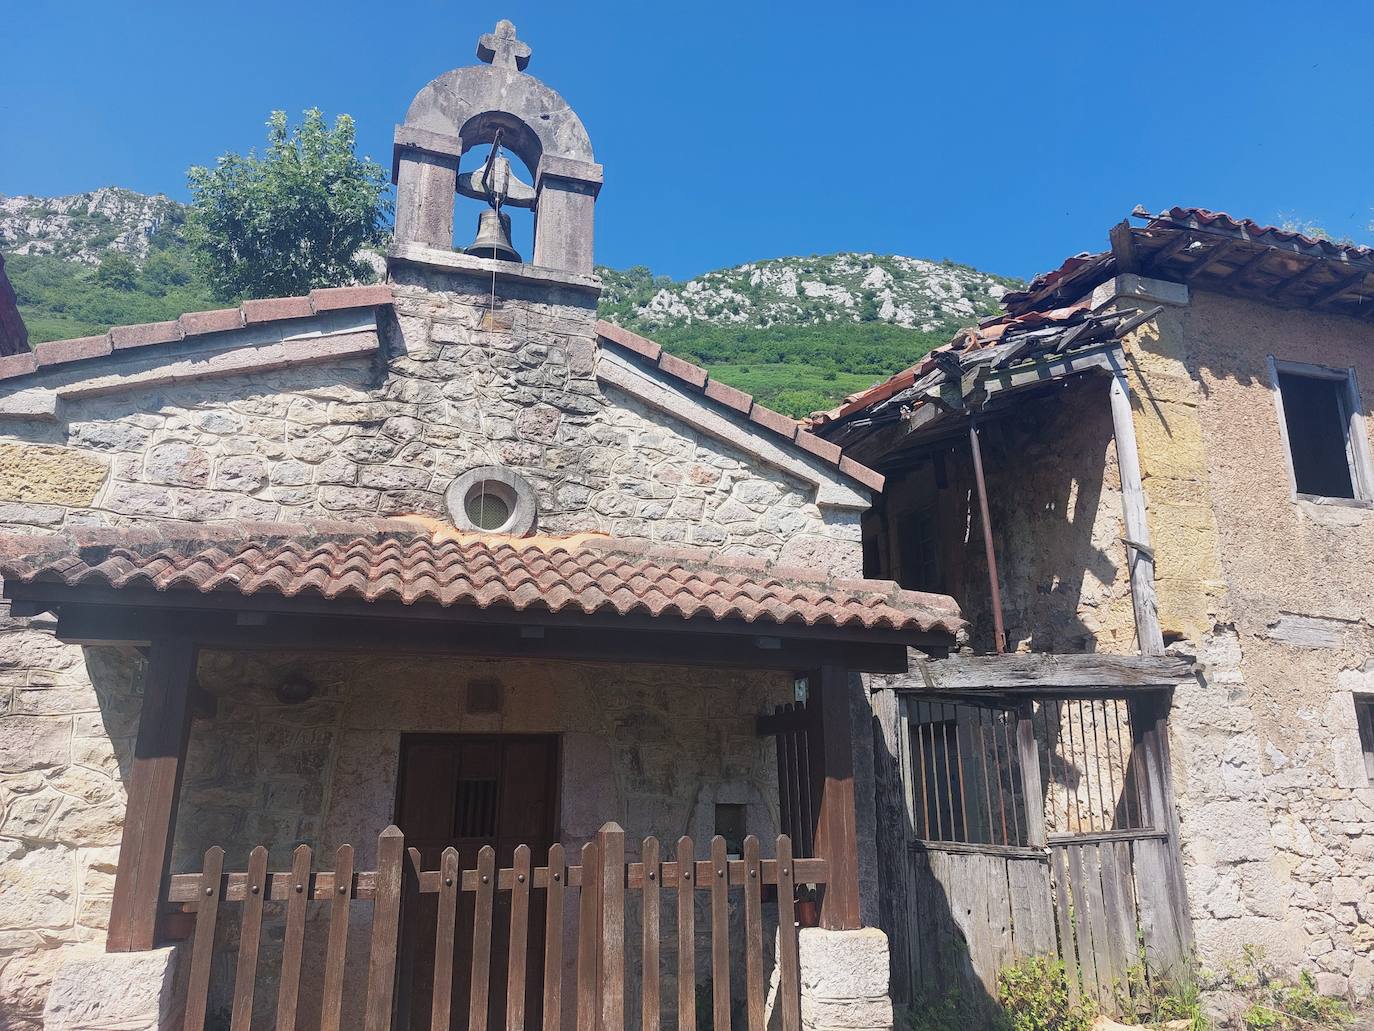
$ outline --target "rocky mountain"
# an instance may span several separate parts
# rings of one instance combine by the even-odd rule
[[[152,237],[169,226],[184,221],[184,206],[163,195],[146,195],[118,187],[104,187],[93,192],[52,198],[0,195],[0,250],[9,255],[50,255],[87,265],[98,265],[105,254],[116,250],[140,262],[148,257]]]
[[[998,300],[1016,281],[945,261],[867,252],[765,259],[675,282],[640,265],[627,270],[597,269],[605,286],[600,308],[601,316],[652,336],[672,352],[709,368],[714,376],[751,393],[769,405],[798,417],[827,406],[906,366],[968,324],[998,311]],[[0,196],[0,244],[33,342],[102,332],[108,325],[153,321],[216,306],[180,232],[186,207],[166,197],[110,187],[68,197]]]
[[[603,314],[619,322],[649,330],[697,324],[765,328],[840,322],[881,322],[913,330],[936,331],[997,312],[999,299],[1015,281],[949,262],[937,262],[905,256],[868,253],[841,253],[765,260],[711,272],[680,283],[652,275],[641,267],[623,273],[602,270],[607,288],[602,300]]]

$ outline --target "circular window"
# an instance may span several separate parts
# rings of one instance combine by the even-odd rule
[[[526,480],[507,469],[489,466],[471,470],[455,479],[446,493],[446,505],[455,525],[462,530],[519,535],[529,534],[534,527],[537,508],[533,490]]]

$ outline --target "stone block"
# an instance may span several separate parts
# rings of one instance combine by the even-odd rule
[[[18,443],[0,443],[0,500],[43,503],[55,505],[82,506],[91,504],[105,479],[107,467],[105,462],[73,449]]]
[[[180,1026],[176,974],[181,952],[178,946],[141,952],[113,953],[83,949],[70,951],[53,978],[43,1013],[44,1031],[129,1031],[133,1029],[156,1031]]]
[[[54,767],[67,764],[69,757],[72,724],[70,718],[10,715],[0,718],[0,773],[15,773]]]
[[[806,1031],[825,1031],[831,1029],[893,1028],[893,1011],[890,996],[889,952],[887,936],[877,928],[842,931],[806,927],[799,935],[802,1023]]]

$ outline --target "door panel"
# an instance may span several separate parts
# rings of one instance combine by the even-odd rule
[[[498,867],[510,867],[516,846],[526,843],[531,849],[533,866],[541,866],[557,832],[557,739],[552,736],[484,735],[404,735],[402,741],[396,814],[407,844],[420,850],[423,870],[437,869],[445,848],[456,847],[463,869],[475,867],[481,847],[493,846]],[[428,1029],[433,979],[433,946],[437,922],[437,896],[422,896],[415,932],[418,937],[410,1011],[412,1029]],[[488,1031],[504,1028],[509,941],[510,893],[497,892],[493,919]],[[528,938],[526,1000],[526,1026],[538,1027],[541,1020],[544,911],[543,891],[531,892]],[[455,1028],[466,1022],[471,964],[474,895],[464,892],[459,905],[452,1010]]]

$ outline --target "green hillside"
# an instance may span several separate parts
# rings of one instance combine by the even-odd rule
[[[1015,282],[959,265],[891,255],[841,254],[766,260],[677,282],[640,266],[622,271],[598,268],[605,285],[599,315],[658,340],[670,352],[708,368],[715,377],[754,395],[764,404],[797,417],[823,409],[909,365],[965,325],[998,310],[998,298]],[[210,293],[180,232],[185,210],[177,203],[117,189],[71,198],[0,198],[0,246],[33,342],[96,334],[114,325],[171,319],[182,313],[222,306]]]

